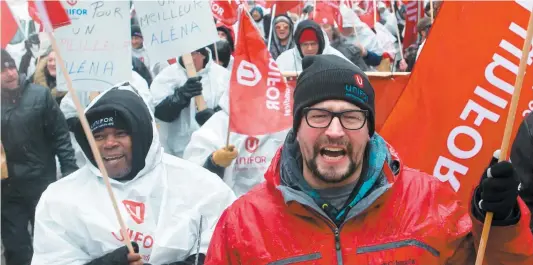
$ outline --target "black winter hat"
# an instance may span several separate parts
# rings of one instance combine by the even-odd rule
[[[11,68],[16,68],[16,64],[14,60],[10,54],[4,49],[2,49],[1,52],[1,70],[3,71],[4,69]]]
[[[361,109],[370,111],[367,119],[370,138],[374,133],[375,120],[374,101],[374,90],[367,76],[359,67],[340,57],[335,55],[316,55],[303,57],[302,66],[303,70],[297,81],[294,96],[294,104],[293,108],[294,112],[293,129],[296,134],[301,122],[303,109],[323,101],[330,100],[344,100],[360,107]]]
[[[131,28],[131,37],[135,36],[143,38],[143,37],[140,27],[137,25],[132,25]]]

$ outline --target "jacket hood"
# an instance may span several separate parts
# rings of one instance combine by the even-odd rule
[[[208,73],[211,67],[214,62],[212,58],[212,54],[211,49],[206,46],[207,47],[201,48],[204,49],[207,51],[207,55],[205,60],[204,63],[204,68],[196,73],[199,75],[202,75]],[[180,57],[179,56],[178,61],[176,64],[178,68],[186,72],[186,68],[184,66],[182,61],[182,57]]]
[[[287,46],[285,49],[282,49],[279,38],[275,32],[272,34],[273,38],[273,42],[272,43],[273,45],[271,49],[276,49],[276,51],[277,55],[281,54],[284,51],[292,48],[295,46],[294,31],[294,24],[290,17],[289,16],[285,14],[280,14],[282,15],[278,15],[274,18],[274,22],[277,18],[282,17],[284,17],[288,19],[289,23],[289,34],[288,38],[289,38]],[[275,24],[272,25],[275,26]]]
[[[132,169],[130,175],[124,178],[124,180],[132,180],[142,176],[149,172],[161,161],[162,153],[153,114],[152,114],[137,90],[125,82],[107,90],[96,97],[86,108],[85,114],[89,121],[95,116],[102,112],[114,111],[123,118],[129,127],[132,145]],[[79,122],[74,131],[75,137],[86,157],[91,163],[87,164],[92,172],[97,176],[101,176],[83,129]]]
[[[315,21],[309,20],[305,20],[301,22],[300,22],[297,27],[294,36],[294,40],[296,44],[298,52],[303,59],[303,56],[300,45],[299,40],[303,31],[307,29],[311,29],[315,31],[318,39],[319,49],[317,54],[322,54],[326,46],[326,39],[323,31],[319,24],[318,25]]]

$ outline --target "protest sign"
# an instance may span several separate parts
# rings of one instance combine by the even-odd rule
[[[163,62],[171,58],[178,57],[186,53],[190,53],[200,48],[218,41],[218,35],[214,21],[210,3],[206,0],[177,1],[175,0],[159,0],[157,1],[134,1],[136,12],[138,16],[139,23],[144,39],[144,44],[150,58],[154,63],[159,62]]]
[[[125,1],[106,2],[102,1],[61,1],[71,19],[71,25],[59,28],[54,31],[54,35],[57,40],[65,64],[74,86],[79,91],[102,91],[119,82],[130,80],[132,75],[129,3]],[[67,92],[66,81],[58,66],[57,81],[57,90]]]

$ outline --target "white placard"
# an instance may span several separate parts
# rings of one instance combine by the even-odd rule
[[[130,26],[130,10],[128,1],[89,1],[61,0],[62,3],[71,19],[72,24],[54,30],[54,35],[58,43],[60,51],[75,89],[79,91],[103,91],[120,82],[129,81],[132,77],[131,33]],[[58,66],[57,68],[57,89],[61,91],[67,91],[66,82]]]
[[[154,62],[164,62],[168,59],[181,56],[213,43],[218,40],[218,35],[211,10],[210,2],[206,0],[172,0],[140,1],[136,0],[134,4],[139,23],[144,39],[144,46],[147,50],[150,60]]]

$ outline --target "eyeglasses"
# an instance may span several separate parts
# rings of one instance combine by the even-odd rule
[[[305,117],[307,123],[310,127],[315,128],[327,128],[335,117],[339,118],[339,120],[343,128],[350,130],[358,130],[362,128],[365,124],[367,119],[368,114],[368,110],[350,110],[339,112],[333,112],[328,110],[317,108],[304,108],[303,113]]]

